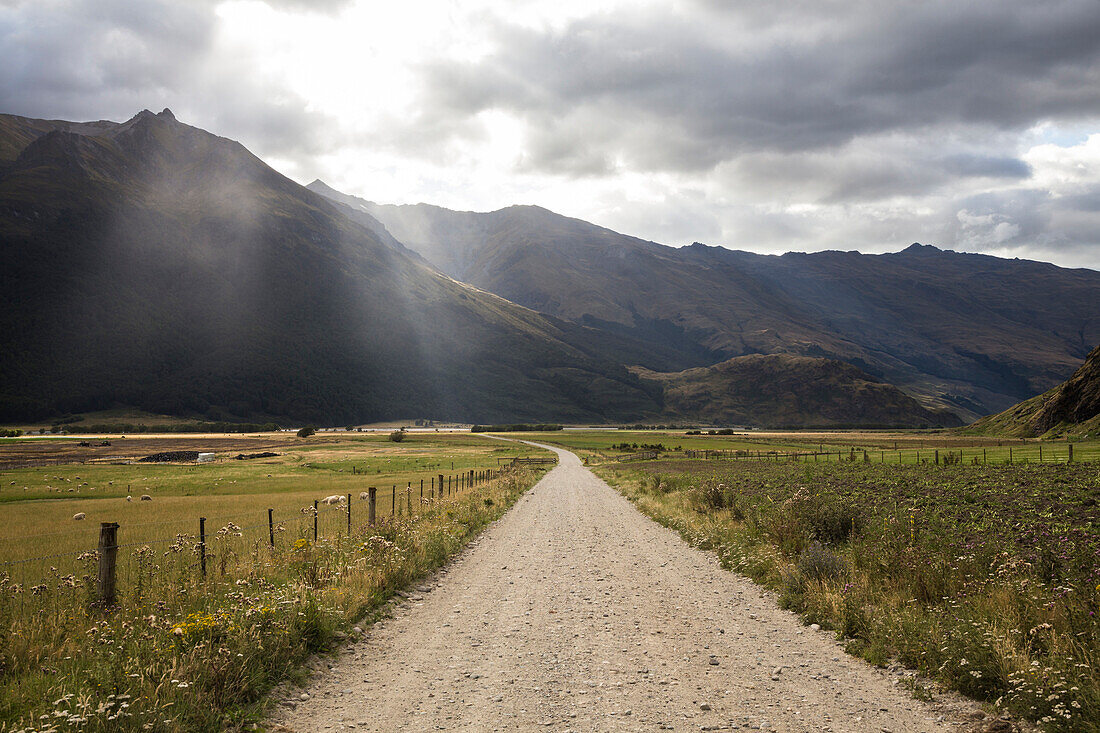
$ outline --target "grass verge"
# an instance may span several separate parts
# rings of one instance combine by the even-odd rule
[[[1100,592],[1100,466],[886,466],[860,463],[808,464],[746,461],[720,467],[716,462],[664,461],[631,466],[603,466],[597,471],[649,516],[675,530],[695,546],[715,551],[724,565],[780,593],[780,603],[849,640],[848,650],[878,665],[897,660],[954,689],[1055,731],[1100,731],[1100,624],[1096,616]]]
[[[358,525],[349,533],[314,542],[307,533],[294,537],[282,526],[276,550],[263,539],[245,539],[236,524],[213,528],[207,538],[207,578],[195,572],[198,544],[193,536],[180,535],[170,547],[138,546],[119,550],[134,554],[134,568],[118,607],[106,612],[93,605],[96,557],[90,552],[83,572],[53,576],[31,589],[0,576],[0,731],[216,731],[241,729],[260,717],[268,690],[297,669],[309,655],[331,647],[357,621],[372,614],[396,591],[440,566],[535,483],[538,473],[517,468],[457,498],[422,505],[411,517],[385,517],[374,526]]]

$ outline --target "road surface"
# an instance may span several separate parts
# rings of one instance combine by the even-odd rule
[[[305,691],[295,690],[273,719],[276,729],[298,731],[529,731],[771,730],[776,731],[957,731],[958,710],[944,713],[912,698],[893,675],[845,655],[831,633],[810,630],[749,580],[721,569],[713,555],[690,548],[680,537],[643,516],[629,502],[586,469],[572,453],[554,448],[561,462],[438,576],[421,586],[314,680]]]

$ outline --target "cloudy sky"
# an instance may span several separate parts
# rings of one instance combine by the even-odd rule
[[[673,246],[699,241],[761,252],[832,249],[890,252],[916,241],[953,249],[1039,259],[1100,269],[1100,3],[1094,0],[836,2],[832,0],[757,1],[479,0],[440,2],[357,0],[0,0],[0,112],[61,119],[126,119],[142,108],[170,108],[183,121],[238,140],[296,181],[322,178],[337,188],[381,202],[425,202],[478,211],[529,202]]]

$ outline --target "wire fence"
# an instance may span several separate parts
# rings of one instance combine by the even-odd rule
[[[1011,465],[1036,463],[1045,464],[1094,462],[1100,459],[1100,444],[1091,442],[1083,445],[1023,443],[1019,445],[940,448],[933,447],[902,449],[848,447],[839,449],[793,450],[687,449],[680,454],[683,458],[709,460],[762,460],[796,462],[852,462],[859,461],[871,463],[945,465]],[[665,453],[664,458],[676,457],[676,453]],[[618,460],[629,460],[629,456]]]
[[[330,495],[301,506],[273,506],[217,515],[132,522],[106,522],[54,532],[21,534],[0,539],[0,572],[0,611],[7,610],[24,617],[31,613],[43,621],[81,609],[109,606],[121,600],[162,611],[170,601],[163,591],[166,582],[182,600],[197,594],[223,592],[225,582],[238,582],[286,558],[289,551],[349,537],[376,523],[410,518],[433,511],[509,470],[493,468],[448,475],[439,474],[415,485],[410,481],[404,486],[367,487],[359,494]]]

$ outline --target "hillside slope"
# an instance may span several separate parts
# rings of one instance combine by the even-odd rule
[[[162,413],[223,419],[268,417],[341,423],[414,415],[481,421],[626,419],[659,410],[659,396],[606,354],[616,347],[599,333],[541,315],[446,277],[360,220],[269,168],[240,144],[180,123],[166,110],[158,115],[145,111],[124,123],[70,123],[0,115],[0,328],[0,419],[24,419],[125,405]]]
[[[962,423],[953,413],[929,411],[896,387],[877,381],[853,366],[833,360],[786,355],[753,355],[734,358],[709,367],[695,368],[676,373],[659,373],[639,368],[633,370],[644,379],[656,381],[664,387],[665,417],[669,419],[694,419],[721,425],[748,425],[766,427],[922,427],[956,426]]]
[[[1054,386],[1067,377],[1100,337],[1100,272],[1059,268],[1048,264],[950,252],[918,244],[886,256],[836,252],[766,256],[698,244],[678,249],[634,238],[536,207],[515,206],[488,213],[458,212],[423,204],[402,206],[382,205],[342,195],[342,200],[376,217],[399,240],[450,275],[528,307],[676,351],[682,356],[678,369],[711,364],[738,355],[782,353],[830,358],[853,364],[878,379],[899,385],[930,407],[946,407],[972,419]],[[669,369],[642,361],[647,368]],[[329,188],[315,181],[315,191]]]
[[[965,432],[1023,437],[1033,437],[1046,434],[1065,435],[1100,434],[1100,345],[1089,354],[1077,371],[1064,383],[1044,393],[1024,401],[998,414],[983,418],[967,428]]]

